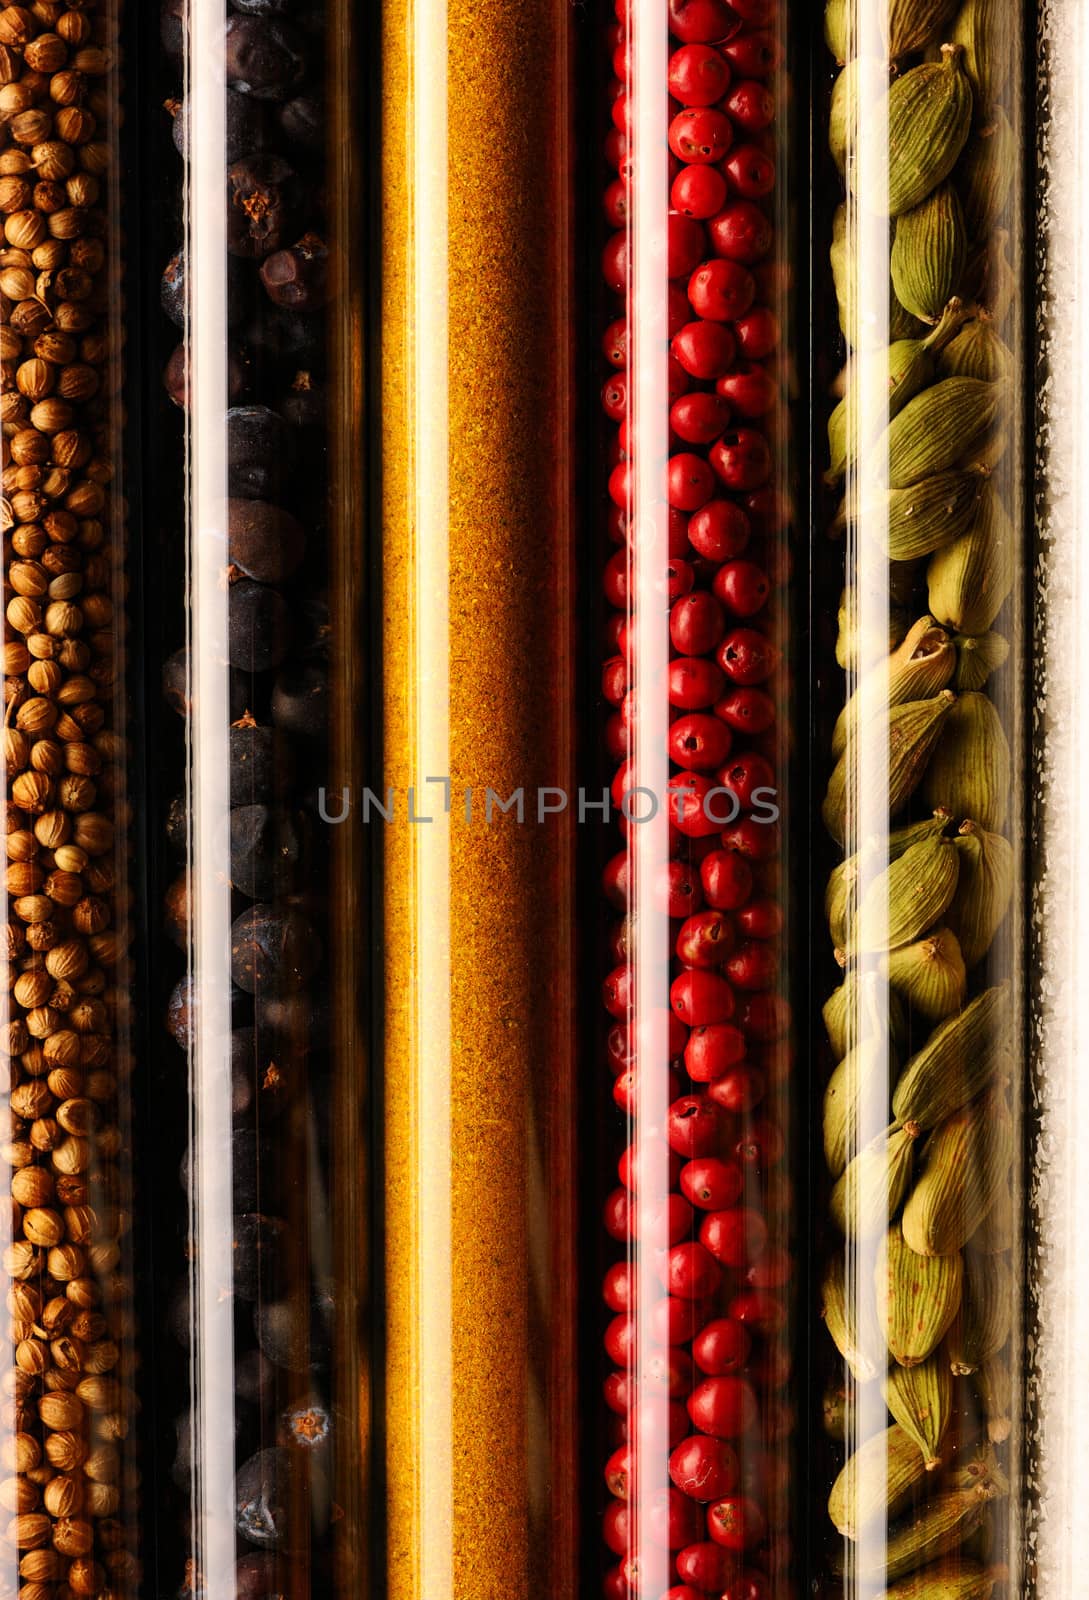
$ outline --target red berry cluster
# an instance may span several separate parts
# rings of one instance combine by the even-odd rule
[[[668,1062],[648,1064],[668,1081],[670,1106],[662,1134],[670,1192],[654,1194],[638,1172],[648,1133],[625,1149],[605,1212],[605,1229],[626,1251],[605,1274],[606,1350],[615,1367],[604,1384],[617,1444],[604,1473],[612,1496],[602,1530],[616,1561],[605,1579],[605,1597],[658,1600],[640,1579],[642,1544],[670,1550],[677,1584],[660,1600],[784,1600],[789,1592],[784,1519],[791,1412],[784,1392],[791,1371],[785,1331],[792,1262],[785,1245],[789,1198],[778,1104],[789,1063],[789,1010],[780,990],[779,828],[780,660],[776,589],[784,579],[785,511],[772,475],[781,402],[775,240],[769,201],[775,186],[776,0],[668,0],[674,49],[669,64],[671,183],[667,243],[670,351],[669,559],[665,585],[669,639],[670,858],[656,886],[662,913],[674,920]],[[619,302],[602,344],[610,369],[602,400],[609,420],[609,531],[616,548],[603,574],[609,615],[603,681],[615,805],[639,782],[629,745],[635,719],[628,329],[629,243],[626,227],[633,164],[629,130],[630,4],[617,0],[611,39],[614,72],[605,213],[613,232],[604,249],[603,276]],[[604,894],[622,916],[611,936],[613,969],[603,984],[614,1098],[634,1132],[639,1072],[633,1004],[634,929],[628,914],[633,862],[622,848],[604,869]],[[640,1273],[654,1272],[662,1291],[636,1353],[636,1288]],[[645,1413],[648,1390],[668,1398],[668,1439],[654,1440]],[[641,1472],[650,1488],[650,1526],[634,1527],[634,1485]]]

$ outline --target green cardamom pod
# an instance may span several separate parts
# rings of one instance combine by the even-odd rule
[[[985,685],[992,673],[1004,664],[1009,654],[1009,642],[1003,635],[989,631],[979,635],[968,635],[958,634],[955,639],[958,656],[958,662],[955,682],[957,690],[979,690]]]
[[[1003,1349],[1011,1334],[1013,1305],[1016,1292],[1012,1272],[1005,1255],[983,1254],[970,1247],[964,1254],[965,1273],[961,1311],[947,1335],[946,1348],[951,1373],[961,1376],[973,1373]]]
[[[985,1512],[987,1503],[1002,1491],[989,1482],[968,1490],[953,1491],[935,1496],[889,1529],[887,1545],[883,1551],[873,1550],[871,1565],[864,1575],[893,1582],[959,1548],[978,1526]]]
[[[952,1417],[954,1390],[952,1373],[948,1364],[938,1353],[914,1367],[904,1367],[894,1363],[881,1386],[889,1411],[920,1451],[927,1471],[932,1472],[941,1465],[941,1448]]]
[[[958,851],[953,841],[938,834],[932,834],[914,845],[869,883],[853,923],[848,948],[851,954],[878,953],[908,945],[940,920],[953,898],[959,873]]]
[[[879,1594],[875,1600],[991,1600],[997,1579],[995,1575],[976,1561],[958,1555],[952,1559],[937,1562],[913,1573]]]
[[[1018,278],[1009,259],[1010,234],[1005,229],[994,229],[978,242],[971,252],[966,266],[962,293],[986,309],[997,327],[1001,328],[1020,289]]]
[[[911,560],[928,555],[948,545],[968,531],[975,521],[985,481],[978,471],[946,471],[924,479],[909,487],[884,492],[887,523],[887,552],[893,560]]]
[[[895,1070],[895,1057],[890,1039],[883,1035],[870,1035],[851,1048],[835,1068],[826,1086],[823,1103],[823,1133],[826,1162],[831,1175],[839,1178],[857,1151],[860,1106],[870,1086],[887,1073]]]
[[[841,862],[830,875],[825,895],[825,909],[833,944],[837,948],[844,948],[856,898],[855,888],[866,860],[872,852],[883,849],[886,865],[896,861],[912,846],[934,835],[943,833],[952,820],[952,815],[943,808],[938,808],[931,816],[891,831],[884,840],[870,842],[865,849]]]
[[[891,655],[887,663],[881,663],[873,669],[890,707],[912,700],[925,699],[937,694],[950,683],[956,666],[956,652],[949,634],[928,616],[918,620]],[[852,696],[838,717],[832,736],[832,754],[838,758],[846,747],[849,731],[854,725],[864,692],[859,688]]]
[[[887,214],[895,218],[919,205],[940,184],[950,176],[969,136],[972,114],[972,92],[963,67],[962,50],[954,45],[945,45],[940,62],[918,65],[898,77],[888,91],[886,105],[876,110],[873,125],[888,129],[888,179]],[[852,163],[849,174],[853,187],[857,184],[857,163]]]
[[[887,1430],[872,1436],[850,1456],[837,1477],[829,1495],[828,1510],[833,1524],[844,1537],[857,1540],[863,1531],[877,1520],[892,1517],[905,1505],[927,1474],[917,1446],[904,1429],[895,1424]]]
[[[821,1287],[821,1316],[838,1351],[856,1380],[861,1383],[870,1382],[884,1362],[873,1297],[868,1293],[855,1293],[856,1285],[852,1283],[851,1294],[847,1293],[845,1266],[843,1255],[834,1255],[826,1268]]]
[[[857,138],[859,96],[857,90],[857,82],[860,65],[857,59],[848,59],[837,77],[833,88],[829,110],[829,148],[841,176],[845,173],[847,154]]]
[[[937,929],[922,939],[890,953],[883,959],[880,969],[892,988],[899,992],[915,1011],[932,1023],[940,1021],[960,1010],[963,1005],[966,991],[966,967],[956,935],[948,927]]]
[[[955,699],[951,691],[944,690],[936,696],[891,707],[871,730],[863,730],[858,740],[851,741],[833,770],[821,812],[827,829],[842,844],[855,833],[860,812],[859,775],[859,748],[870,738],[888,740],[887,782],[871,798],[875,809],[882,795],[889,813],[894,816],[904,807],[921,782],[943,727],[951,713]],[[873,784],[877,781],[868,762],[864,769]]]
[[[861,640],[857,621],[858,611],[848,590],[843,590],[838,615],[839,629],[835,653],[837,662],[845,671],[856,670],[860,658]],[[888,621],[888,648],[890,652],[897,647],[906,635],[910,622],[909,614],[901,607],[894,605],[889,608]]]
[[[969,692],[959,696],[943,723],[940,737],[927,765],[922,793],[931,806],[944,806],[957,816],[976,820],[983,829],[996,833],[1006,821],[1011,783],[1011,753],[998,711],[988,697],[978,692]]]
[[[991,1443],[979,1442],[970,1455],[959,1454],[942,1476],[942,1487],[949,1490],[977,1488],[981,1485],[994,1487],[1000,1496],[1009,1493],[1009,1483]],[[958,1440],[958,1448],[962,1451],[969,1443],[968,1439]]]
[[[963,463],[971,465],[971,454],[987,441],[999,416],[1006,391],[1004,386],[970,378],[950,378],[941,380],[914,397],[890,423],[876,451],[880,460],[887,451],[890,489],[906,488]]]
[[[1002,835],[982,829],[974,820],[968,819],[960,827],[955,843],[960,856],[960,872],[957,889],[947,915],[949,925],[957,935],[966,966],[972,968],[985,957],[1009,909],[1014,885],[1014,853],[1010,842]]]
[[[851,971],[825,1002],[822,1013],[828,1037],[837,1060],[842,1060],[856,1044],[869,1037],[883,1033],[887,1027],[891,1050],[899,1059],[905,1046],[907,1037],[905,1016],[898,996],[884,987],[876,973]],[[877,1001],[882,999],[881,1014],[877,1015]]]
[[[1012,380],[1015,372],[1015,363],[1013,353],[998,334],[989,313],[981,309],[978,317],[965,323],[939,356],[938,370],[942,377],[970,377],[989,382],[1006,382]]]
[[[1008,118],[1001,106],[995,106],[990,124],[976,130],[966,147],[957,173],[969,234],[980,239],[996,226],[1007,208],[1018,156],[1016,139]]]
[[[834,1186],[830,1200],[830,1214],[837,1227],[849,1238],[865,1239],[875,1237],[887,1226],[887,1219],[897,1212],[910,1184],[915,1134],[895,1125],[879,1136],[855,1156]]]
[[[834,214],[833,235],[829,256],[838,308],[841,331],[852,350],[862,347],[873,348],[877,345],[876,329],[881,325],[875,307],[861,306],[856,268],[856,251],[848,235],[848,218],[846,206],[841,204]],[[927,327],[909,314],[889,287],[887,300],[888,336],[892,342],[923,337],[928,332]]]
[[[920,339],[906,339],[895,342],[888,348],[888,397],[889,415],[894,416],[933,377],[933,358]],[[849,465],[858,458],[859,448],[857,418],[859,413],[857,381],[851,380],[845,395],[831,412],[828,424],[830,466],[825,476],[828,483],[833,484],[843,477]]]
[[[971,1250],[987,1257],[998,1257],[1013,1249],[1016,1241],[1016,1233],[1011,1185],[1007,1182],[1000,1187],[994,1204],[970,1242]]]
[[[939,1024],[919,1051],[907,1063],[896,1086],[892,1101],[892,1114],[901,1125],[915,1124],[922,1131],[936,1127],[983,1091],[999,1065],[1009,1024],[1009,991],[1005,983],[983,991],[960,1013]]]
[[[964,50],[964,68],[982,114],[987,115],[1000,97],[1008,79],[1013,61],[1019,57],[1020,34],[1006,0],[965,0],[956,18],[952,32],[953,42]]]
[[[936,1129],[927,1142],[923,1170],[905,1206],[902,1225],[905,1242],[920,1256],[946,1256],[962,1249],[991,1210],[1001,1185],[1008,1176],[1013,1154],[1012,1121],[1001,1089],[994,1089],[956,1112]]]
[[[988,632],[1011,591],[1015,573],[1015,532],[999,496],[990,484],[985,485],[975,519],[967,531],[932,555],[927,570],[928,595],[931,611],[937,620],[961,634],[980,634]]]
[[[957,0],[887,0],[887,6],[879,9],[879,16],[886,39],[889,56],[895,60],[905,55],[919,52],[937,40],[951,17]]]
[[[825,1392],[822,1404],[822,1417],[824,1429],[827,1436],[839,1442],[844,1442],[853,1427],[853,1415],[854,1409],[845,1382],[829,1385]]]
[[[889,1351],[901,1366],[914,1366],[926,1360],[938,1346],[951,1325],[960,1304],[963,1269],[961,1254],[923,1256],[912,1250],[904,1238],[899,1222],[888,1230],[875,1266],[877,1317]]]
[[[930,324],[936,323],[962,275],[967,255],[967,234],[961,202],[954,185],[947,182],[940,185],[919,204],[898,217],[890,258],[890,271],[894,290],[901,304],[913,315]]]
[[[824,16],[824,35],[827,46],[839,64],[848,60],[852,54],[852,38],[854,26],[854,0],[827,0]]]
[[[1007,1440],[1012,1430],[1013,1392],[1013,1372],[1008,1346],[1002,1353],[993,1356],[982,1365],[975,1379],[982,1403],[987,1425],[987,1436],[993,1444],[1001,1444]]]

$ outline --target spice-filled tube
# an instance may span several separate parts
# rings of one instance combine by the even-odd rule
[[[965,0],[960,4],[828,5],[828,95],[819,107],[832,231],[823,241],[831,316],[815,318],[815,368],[829,398],[823,531],[815,535],[814,590],[826,612],[839,606],[837,717],[816,733],[827,835],[825,1052],[819,1235],[828,1378],[827,1574],[848,1594],[1001,1596],[1023,1592],[1019,1500],[1022,1287],[1019,1273],[1025,964],[1022,946],[1026,800],[1024,678],[1026,634],[1025,245],[1020,222],[1026,137],[1020,7]]]
[[[118,400],[121,364],[118,7],[104,1],[80,6],[7,4],[0,8],[0,89],[4,134],[0,162],[3,250],[0,256],[0,429],[3,437],[4,629],[5,1002],[1,1038],[8,1076],[1,1155],[7,1186],[2,1255],[8,1316],[0,1425],[3,1586],[26,1596],[132,1594],[137,1584],[138,1473],[132,1457],[136,1426],[132,1251],[130,941],[128,750],[130,709],[125,690],[126,533]]]
[[[391,1600],[576,1594],[574,1143],[577,1128],[573,951],[575,826],[572,487],[569,11],[546,0],[501,0],[488,5],[421,3],[383,12],[381,393],[383,750],[370,782],[389,819],[371,813],[382,846],[384,981],[386,1570]]]
[[[232,1595],[361,1593],[374,1543],[367,1538],[369,1352],[365,1343],[368,1215],[365,915],[356,820],[340,796],[358,787],[362,514],[359,202],[357,95],[343,75],[356,44],[356,8],[329,0],[285,21],[264,6],[195,0],[186,13],[166,4],[161,38],[174,87],[159,135],[174,162],[177,236],[161,282],[165,431],[172,431],[185,564],[168,618],[163,694],[183,720],[167,760],[182,788],[164,820],[176,875],[166,893],[165,930],[178,947],[165,1025],[188,1063],[189,1111],[175,1154],[184,1206],[170,1333],[191,1352],[177,1417],[175,1527],[163,1526],[161,1546],[176,1549],[187,1592]]]
[[[790,1154],[789,876],[786,870],[790,480],[781,299],[790,247],[783,9],[764,0],[670,6],[631,0],[604,29],[612,68],[599,125],[608,170],[603,331],[607,534],[599,542],[607,610],[599,729],[610,764],[617,825],[602,888],[616,920],[598,963],[611,1027],[600,1072],[603,1097],[612,1071],[618,1186],[605,1203],[606,1406],[613,1449],[596,1487],[604,1543],[595,1582],[607,1597],[786,1596],[794,1591],[787,1525],[792,1409],[792,1245],[787,1171]]]

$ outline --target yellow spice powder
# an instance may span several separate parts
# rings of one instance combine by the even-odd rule
[[[382,337],[384,783],[395,790],[397,821],[384,827],[386,1376],[389,1595],[396,1600],[502,1600],[545,1593],[555,1600],[575,1595],[574,1476],[572,841],[570,818],[536,823],[537,785],[572,785],[569,271],[568,12],[550,0],[421,4],[384,11]],[[503,796],[525,786],[526,821],[487,807],[486,789]],[[433,822],[407,821],[410,787],[416,814]]]

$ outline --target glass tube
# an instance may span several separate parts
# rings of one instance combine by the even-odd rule
[[[825,1411],[829,1445],[826,1576],[852,1594],[914,1595],[927,1581],[956,1583],[963,1594],[1021,1593],[1022,1295],[1019,1267],[1024,1197],[1021,1128],[1027,1076],[1023,934],[1026,841],[1026,582],[1030,570],[1024,445],[1026,266],[1022,225],[1025,63],[1019,10],[967,2],[959,8],[829,4],[824,15],[830,64],[820,120],[820,180],[832,210],[826,297],[840,320],[814,312],[815,380],[830,393],[823,521],[846,555],[845,571],[821,534],[813,556],[820,610],[840,601],[836,659],[847,677],[836,724],[816,729],[827,782],[821,816],[834,845],[824,902],[832,951],[824,1010],[831,1068],[823,1094],[822,1302],[830,1375]]]
[[[382,846],[384,1011],[386,1568],[390,1600],[575,1594],[574,1100],[572,605],[569,15],[545,0],[487,6],[421,0],[406,12],[383,12],[381,395],[383,752],[372,787],[389,820],[370,810]]]
[[[792,1582],[786,1498],[793,1427],[790,1087],[788,768],[791,448],[787,423],[788,371],[780,317],[790,251],[788,95],[784,67],[785,9],[769,5],[661,6],[632,0],[603,31],[614,78],[603,82],[601,132],[607,161],[604,336],[604,505],[605,665],[597,725],[610,765],[617,851],[604,869],[605,896],[624,917],[609,933],[602,996],[613,1025],[604,1051],[612,1073],[618,1186],[605,1202],[606,1259],[605,1402],[613,1419],[602,1506],[606,1596],[737,1592],[786,1595]]]
[[[134,713],[126,674],[129,564],[119,391],[124,351],[121,262],[119,7],[108,2],[77,7],[4,5],[0,12],[4,121],[0,176],[4,189],[0,413],[3,441],[4,563],[5,998],[2,1039],[8,1075],[1,1153],[10,1191],[2,1223],[9,1347],[3,1377],[3,1587],[26,1596],[132,1594],[139,1581],[132,1169],[132,832],[130,749]]]
[[[170,430],[184,569],[174,581],[158,576],[170,650],[162,672],[165,701],[182,715],[181,737],[163,755],[183,783],[164,820],[179,872],[165,893],[165,929],[180,950],[165,1020],[188,1070],[186,1147],[178,1150],[187,1217],[170,1316],[173,1335],[189,1350],[177,1421],[174,1503],[186,1591],[219,1595],[361,1593],[376,1555],[366,1510],[370,1488],[369,1233],[366,875],[357,818],[341,799],[357,787],[362,759],[364,522],[360,100],[345,70],[359,43],[357,8],[329,0],[282,21],[253,8],[196,0],[186,11],[167,2],[161,40],[174,81],[169,127],[181,241],[162,274],[160,336],[166,358],[160,430]]]

